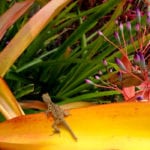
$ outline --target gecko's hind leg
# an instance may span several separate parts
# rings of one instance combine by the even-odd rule
[[[54,133],[60,133],[60,129],[57,127],[57,123],[55,121],[52,126],[54,130]]]
[[[60,134],[60,130],[57,126],[56,123],[53,123],[52,127],[54,130],[52,134],[49,136],[51,136],[57,133],[58,134]]]

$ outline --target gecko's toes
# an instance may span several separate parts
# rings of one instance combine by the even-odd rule
[[[60,130],[59,129],[55,129],[54,132],[55,133],[60,133]]]
[[[53,126],[55,134],[56,133],[60,133],[60,129],[54,125]]]

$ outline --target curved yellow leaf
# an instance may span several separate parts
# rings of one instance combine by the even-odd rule
[[[24,115],[24,113],[17,101],[16,99],[7,85],[4,80],[0,77],[0,111],[4,116],[6,119],[10,119],[21,115]]]
[[[23,100],[22,102],[19,102],[20,106],[24,109],[29,109],[29,108],[33,109],[46,110],[47,108],[46,102],[45,104],[44,102],[37,100],[29,100],[31,101],[27,100]],[[73,103],[69,103],[59,106],[63,109],[68,109],[77,108],[89,106],[93,105],[97,105],[95,103],[87,102],[71,102]]]
[[[29,149],[36,150],[57,150],[59,149],[64,150],[68,149],[75,150],[84,150],[82,149],[91,150],[150,150],[150,133],[149,135],[150,128],[150,118],[149,120],[150,112],[150,105],[146,103],[117,103],[115,104],[99,105],[77,109],[70,110],[70,116],[66,118],[67,123],[68,122],[78,138],[77,142],[73,139],[67,130],[60,125],[61,134],[53,134],[52,124],[53,120],[50,116],[49,120],[44,113],[35,114],[23,116],[18,117],[11,120],[8,120],[0,124],[0,149],[5,149],[9,150],[11,149],[20,150],[25,150]]]

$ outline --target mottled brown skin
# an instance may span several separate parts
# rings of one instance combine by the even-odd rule
[[[47,113],[47,117],[49,114],[50,113],[51,113],[54,119],[54,122],[52,126],[54,128],[55,132],[60,133],[60,128],[59,130],[58,125],[60,125],[60,124],[64,126],[70,133],[75,140],[77,141],[77,137],[76,136],[68,124],[65,120],[64,117],[68,115],[66,112],[57,105],[53,103],[48,93],[46,93],[42,95],[42,98],[45,103],[47,103],[48,107],[48,109],[46,113]]]

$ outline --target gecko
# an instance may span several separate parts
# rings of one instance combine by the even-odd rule
[[[63,125],[70,133],[75,141],[77,141],[77,138],[73,131],[70,127],[68,123],[65,121],[64,117],[69,115],[59,106],[53,103],[48,93],[46,93],[42,95],[42,98],[44,102],[48,105],[48,108],[46,112],[46,113],[48,117],[49,113],[51,113],[54,120],[54,122],[52,126],[55,131],[53,132],[60,133],[60,129],[58,127],[59,124]]]

